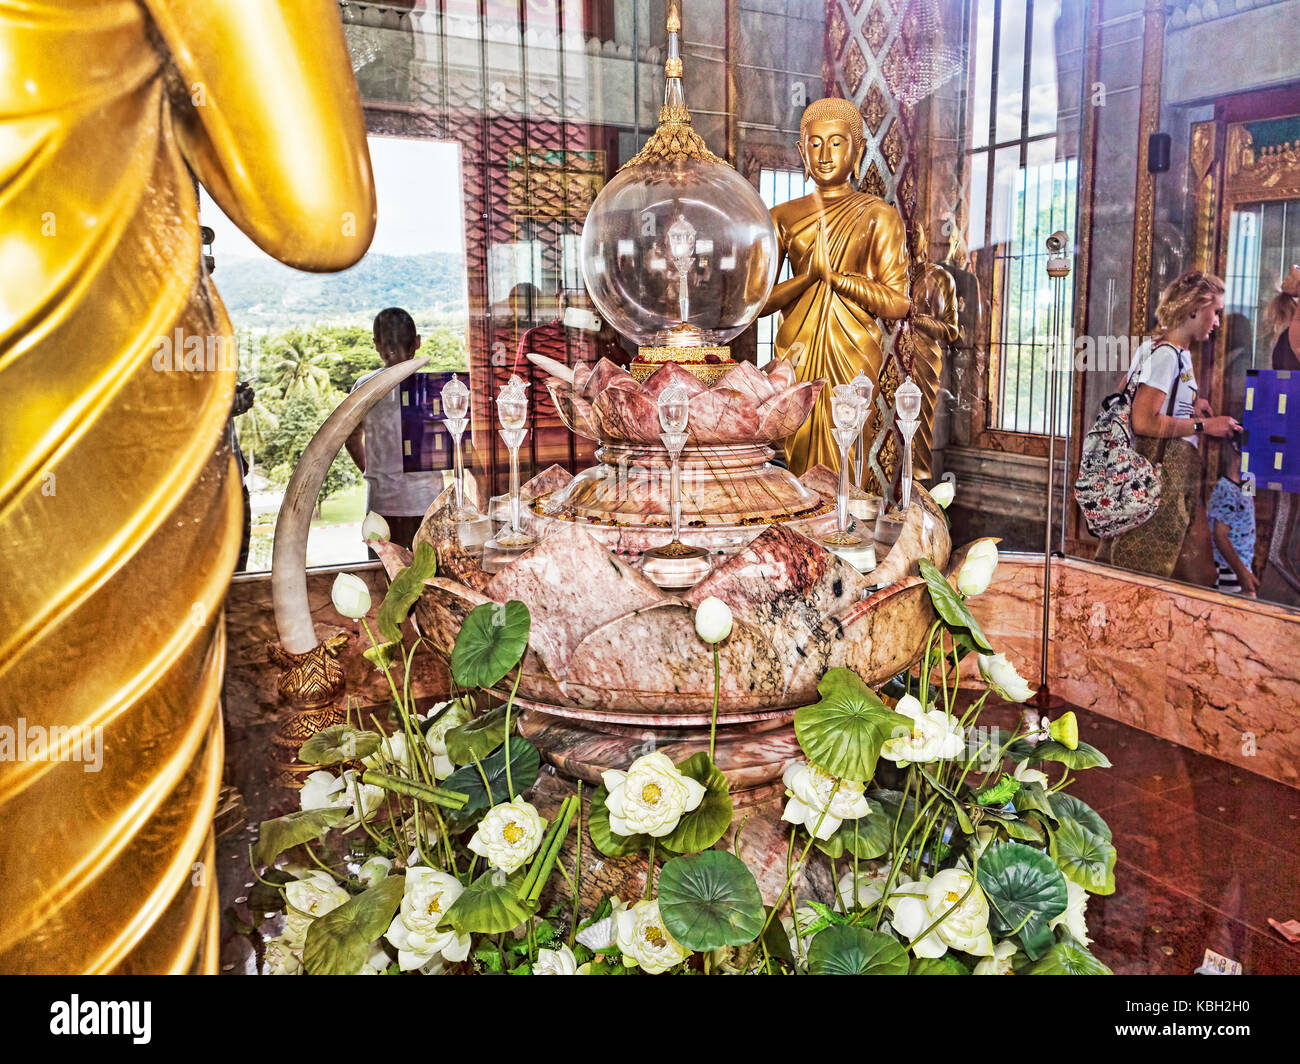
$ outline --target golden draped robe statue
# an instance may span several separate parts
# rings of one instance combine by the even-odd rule
[[[362,115],[335,0],[0,0],[0,314],[0,869],[0,972],[176,972],[217,969],[218,934],[212,818],[224,763],[219,704],[224,658],[223,601],[240,543],[241,497],[224,434],[235,381],[233,337],[225,311],[202,271],[194,175],[258,246],[288,264],[317,271],[345,268],[364,254],[374,230],[374,195]]]
[[[803,114],[799,149],[807,174],[818,185],[812,193],[772,208],[782,264],[788,256],[794,276],[774,286],[762,313],[782,313],[774,344],[774,355],[792,360],[799,380],[828,379],[810,417],[786,443],[787,462],[797,476],[818,463],[839,471],[839,451],[833,439],[830,403],[833,385],[848,383],[862,369],[878,387],[882,359],[880,318],[901,319],[909,310],[908,256],[903,222],[896,209],[877,196],[854,190],[851,180],[865,149],[862,118],[852,101],[830,97],[810,104]]]
[[[911,376],[922,391],[922,406],[917,432],[913,441],[913,468],[916,479],[929,479],[932,474],[933,443],[938,394],[941,383],[945,348],[959,339],[958,300],[955,282],[948,270],[929,261],[928,243],[924,227],[918,223],[913,230],[913,264],[911,268],[912,306],[910,340],[912,355]]]

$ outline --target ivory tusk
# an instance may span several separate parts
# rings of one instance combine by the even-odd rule
[[[325,421],[306,447],[288,484],[275,527],[272,561],[272,589],[274,613],[281,648],[290,654],[303,654],[318,646],[307,593],[306,552],[311,516],[328,470],[349,436],[382,397],[428,362],[428,357],[419,357],[383,369],[344,399]]]
[[[531,362],[551,375],[567,382],[572,385],[574,377],[574,372],[573,368],[546,356],[534,353],[527,353],[526,356]]]

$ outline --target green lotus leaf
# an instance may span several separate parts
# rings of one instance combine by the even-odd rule
[[[972,971],[949,953],[937,958],[917,958],[912,961],[909,974],[914,975],[970,975]]]
[[[459,766],[470,765],[475,760],[482,760],[504,742],[506,731],[506,712],[503,704],[445,733],[445,744],[450,761]],[[516,709],[510,717],[512,724],[517,718],[519,713]]]
[[[299,759],[308,764],[331,765],[367,757],[374,753],[380,745],[381,737],[377,732],[359,730],[347,724],[339,724],[322,729],[303,743],[299,749]]]
[[[919,570],[927,585],[936,611],[953,631],[968,633],[973,649],[984,654],[993,654],[994,650],[963,598],[951,585],[946,577],[927,559],[921,558],[919,562]]]
[[[498,869],[489,869],[473,881],[458,897],[446,913],[442,922],[460,934],[497,934],[515,930],[537,911],[537,907],[522,900],[517,893],[517,884],[523,876],[508,877]]]
[[[403,875],[388,876],[372,887],[310,923],[307,932],[303,953],[304,968],[309,975],[345,975],[359,973],[374,942],[387,930],[402,900],[405,882]]]
[[[1067,877],[1091,893],[1106,895],[1114,893],[1115,887],[1114,871],[1117,853],[1111,840],[1094,831],[1082,822],[1062,815],[1056,830],[1051,837],[1050,854]]]
[[[524,738],[516,736],[510,739],[510,781],[513,785],[513,793],[508,793],[505,754],[504,746],[480,763],[491,787],[491,794],[484,786],[478,767],[471,765],[458,769],[441,784],[443,788],[468,795],[463,811],[469,813],[511,800],[532,785],[540,771],[540,756],[534,746]]]
[[[659,873],[658,886],[659,909],[665,928],[681,945],[698,952],[706,952],[726,946],[738,946],[754,941],[764,926],[765,911],[756,880],[743,861],[726,851],[711,850],[691,856],[676,857],[666,862]]]
[[[1042,785],[1035,781],[1022,784],[1013,801],[1013,805],[1017,812],[1022,814],[1033,811],[1039,812],[1045,817],[1054,821],[1057,817],[1051,805],[1047,794]]]
[[[1018,740],[1008,748],[1006,756],[1016,762],[1030,762],[1053,761],[1061,763],[1073,770],[1080,770],[1099,767],[1104,768],[1111,768],[1111,763],[1106,756],[1090,744],[1080,741],[1076,750],[1071,750],[1063,744],[1055,740],[1046,740],[1035,745],[1023,740]]]
[[[882,746],[899,729],[910,732],[912,720],[894,712],[849,668],[834,668],[826,672],[818,686],[819,703],[796,710],[794,720],[795,732],[800,746],[810,762],[832,776],[856,782],[866,782],[873,777]]]
[[[1068,817],[1077,821],[1085,827],[1109,841],[1112,837],[1111,829],[1102,817],[1082,800],[1069,793],[1061,792],[1051,796],[1050,801],[1056,818]]]
[[[676,853],[694,853],[708,850],[723,836],[732,823],[733,805],[726,776],[709,760],[707,753],[699,752],[677,765],[678,770],[684,775],[704,785],[706,792],[700,804],[696,809],[684,814],[672,832],[658,840],[659,846]]]
[[[470,611],[456,639],[451,656],[451,673],[457,684],[470,688],[493,688],[521,661],[527,645],[530,626],[530,614],[524,602],[512,600],[506,603],[482,603]]]
[[[425,541],[415,546],[412,563],[394,577],[377,612],[376,617],[379,629],[385,640],[391,643],[399,642],[402,638],[401,627],[421,593],[427,580],[435,576],[437,569],[436,556],[433,546]]]
[[[862,860],[876,859],[888,852],[892,841],[893,820],[885,814],[881,806],[875,805],[869,815],[856,820],[844,820],[835,833],[827,840],[814,840],[816,847],[832,859],[838,859],[847,854]]]
[[[817,934],[808,948],[808,966],[810,974],[825,975],[903,975],[909,972],[909,960],[906,948],[891,936],[860,927],[837,925],[826,928]]]
[[[978,864],[978,880],[990,903],[990,930],[999,935],[1018,934],[1031,959],[1038,959],[1047,943],[1041,940],[1049,921],[1064,912],[1068,899],[1065,874],[1047,854],[1019,843],[1000,843],[990,848]]]
[[[259,840],[252,853],[253,865],[268,865],[279,855],[294,846],[317,839],[339,823],[347,816],[349,811],[346,806],[306,811],[299,811],[260,823]]]
[[[1029,968],[1029,974],[1038,975],[1112,975],[1112,971],[1098,960],[1087,950],[1072,942],[1059,942],[1049,948],[1043,956]]]

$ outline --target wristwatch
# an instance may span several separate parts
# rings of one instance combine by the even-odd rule
[[[1197,419],[1199,420],[1194,420],[1194,433],[1198,434],[1204,432],[1204,421]]]

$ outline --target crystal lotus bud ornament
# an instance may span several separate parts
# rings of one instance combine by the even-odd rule
[[[496,401],[502,439],[509,449],[510,463],[509,528],[487,545],[496,549],[521,550],[530,547],[537,541],[522,529],[522,520],[518,453],[526,433],[528,406],[526,393],[527,383],[517,375],[512,375],[507,383],[501,387]]]
[[[454,450],[454,480],[456,507],[453,516],[456,521],[473,521],[481,516],[475,508],[466,505],[464,494],[464,472],[462,450],[462,437],[468,425],[470,402],[470,390],[454,374],[452,379],[445,384],[440,394],[446,427],[453,440]]]
[[[873,381],[861,370],[849,383],[862,405],[862,421],[854,456],[854,479],[857,484],[862,484],[864,457],[867,449],[866,426],[869,417],[874,389]]]
[[[922,403],[922,391],[909,376],[897,390],[895,394],[895,406],[898,428],[904,438],[903,468],[901,482],[900,509],[905,511],[910,504],[912,480],[912,441],[918,426]]]
[[[454,374],[452,379],[445,384],[441,391],[442,409],[445,418],[463,419],[469,416],[470,394],[468,387]]]
[[[689,396],[684,387],[679,384],[675,384],[663,390],[657,401],[658,414],[662,432],[666,434],[678,434],[686,431],[689,417]]]
[[[331,598],[335,609],[342,616],[355,620],[363,618],[370,611],[371,599],[369,589],[364,580],[350,573],[339,573],[331,589]]]

